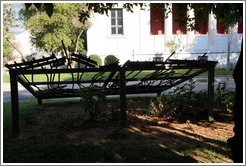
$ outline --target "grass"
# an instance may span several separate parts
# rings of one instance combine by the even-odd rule
[[[222,150],[218,149],[213,149],[208,146],[203,146],[199,145],[197,146],[193,146],[181,152],[181,153],[183,156],[187,156],[195,158],[197,161],[204,163],[212,163],[217,162],[215,163],[222,162],[227,162],[223,159],[227,158],[231,158],[231,153],[228,151],[226,152]],[[227,144],[225,143],[224,143],[225,145]],[[205,157],[206,155],[206,159]]]
[[[128,144],[118,141],[105,143],[101,142],[95,142],[83,143],[75,145],[71,144],[64,145],[52,144],[38,144],[34,145],[26,144],[20,144],[16,145],[10,144],[4,144],[3,150],[4,154],[3,159],[4,163],[64,163],[171,163],[175,162],[182,163],[197,162],[190,157],[178,155],[170,150],[161,147],[157,148],[152,146],[144,146],[140,143],[132,143]]]
[[[37,82],[47,81],[47,75],[45,74],[38,74],[33,77],[34,81]],[[72,80],[72,75],[67,73],[65,73],[60,75],[60,81]],[[233,73],[233,71],[229,71],[223,70],[221,71],[215,71],[215,75],[232,75]],[[87,73],[83,75],[83,80],[88,80],[92,79],[93,75],[94,77],[96,73]],[[10,81],[9,74],[5,73],[3,73],[3,82],[5,83],[9,83]],[[142,78],[146,76],[152,72],[149,71],[144,71],[135,77],[138,78]],[[133,76],[138,72],[136,71],[134,72],[127,77],[129,78]],[[206,76],[209,74],[206,72],[201,74],[199,75],[201,76]],[[188,70],[179,70],[178,73],[184,73]],[[32,79],[31,75],[26,75],[27,79],[30,80]],[[106,73],[102,75],[104,76],[102,77],[108,78],[106,77],[110,74],[108,73]],[[58,81],[58,76],[56,73],[54,81]],[[74,78],[77,79],[77,75],[78,74],[74,73]],[[129,72],[126,73],[126,74],[127,75]],[[50,78],[50,75],[49,76]]]

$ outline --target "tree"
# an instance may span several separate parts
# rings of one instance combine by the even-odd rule
[[[12,53],[12,47],[17,50],[20,54],[23,60],[26,61],[26,59],[22,53],[16,46],[12,41],[14,40],[14,35],[9,31],[10,26],[14,27],[13,20],[14,22],[13,14],[13,10],[11,8],[12,4],[4,3],[3,6],[3,56],[5,57]]]
[[[178,13],[178,19],[174,20],[177,21],[180,26],[184,26],[188,25],[189,30],[199,30],[199,26],[194,22],[200,22],[205,19],[205,15],[208,13],[213,13],[220,22],[225,24],[225,27],[232,26],[243,19],[243,3],[189,3],[187,4],[183,4],[175,5],[177,9]],[[232,157],[234,162],[243,162],[243,100],[242,96],[243,92],[243,41],[242,43],[240,56],[236,65],[233,75],[236,85],[236,95],[234,109],[234,116],[235,126],[234,128],[235,136],[227,141],[231,149],[232,153]],[[88,11],[92,11],[101,14],[106,13],[118,4],[112,3],[109,4],[105,3],[89,3],[85,5],[88,7]],[[131,4],[127,3],[122,6],[129,11],[132,11],[133,6],[138,6],[143,7],[147,5],[143,4]],[[197,17],[193,17],[183,15],[188,9],[194,9],[195,15]],[[171,12],[170,8],[171,4],[167,3],[166,8],[162,8],[166,13]],[[89,17],[88,13],[80,14],[80,19],[84,18],[85,21]],[[48,9],[46,13],[52,13]],[[166,14],[165,17],[169,17]],[[154,5],[158,7],[158,5]],[[160,5],[162,7],[164,5]]]
[[[65,3],[56,3],[49,8],[45,5],[37,4],[29,6],[30,10],[26,11],[22,10],[21,13],[25,21],[26,27],[30,32],[32,36],[32,43],[36,45],[37,48],[41,48],[47,51],[54,52],[58,52],[62,50],[62,45],[61,40],[63,40],[65,46],[70,50],[75,52],[79,51],[83,51],[83,39],[81,40],[82,33],[90,27],[90,23],[88,19],[87,21],[81,22],[78,14],[87,10],[85,4]],[[52,16],[49,17],[45,12],[48,9],[52,9]]]

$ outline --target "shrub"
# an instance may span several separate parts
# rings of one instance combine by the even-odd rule
[[[195,118],[200,118],[200,116],[203,116],[206,112],[207,106],[207,102],[203,102],[207,100],[207,95],[205,91],[201,91],[197,93],[196,93],[192,91],[194,87],[194,81],[193,83],[187,84],[181,87],[179,87],[172,92],[169,93],[172,95],[163,95],[151,101],[150,106],[150,112],[155,115],[159,117],[175,117],[179,118],[183,116],[187,116]]]
[[[102,61],[100,57],[101,56],[95,55],[97,54],[93,54],[89,56],[89,58],[97,62],[97,67],[101,66],[102,65]]]
[[[90,115],[91,120],[95,120],[99,114],[103,112],[105,109],[104,110],[106,100],[106,96],[103,89],[100,87],[96,86],[92,86],[90,87],[86,87],[79,90],[78,92],[81,98],[80,103],[81,101],[82,106],[84,109],[84,111],[89,113]]]
[[[117,59],[116,56],[112,55],[109,55],[105,57],[104,61],[104,65],[107,65],[112,64],[118,61],[118,57]]]

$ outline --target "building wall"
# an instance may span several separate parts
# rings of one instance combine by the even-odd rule
[[[123,10],[123,19],[124,35],[111,35],[110,23],[111,24],[110,16],[95,14],[91,20],[92,22],[92,26],[88,31],[87,37],[88,39],[88,55],[97,54],[101,56],[102,60],[109,54],[115,54],[120,60],[120,64],[122,64],[128,60],[140,60],[138,61],[153,60],[153,56],[160,55],[165,59],[170,55],[169,48],[164,44],[168,41],[173,40],[181,40],[179,51],[173,58],[186,59],[197,59],[198,55],[193,53],[199,53],[212,52],[208,57],[209,60],[219,60],[219,67],[225,66],[226,64],[227,53],[219,54],[214,52],[227,52],[228,48],[228,34],[217,34],[216,29],[216,19],[211,15],[209,15],[208,26],[208,34],[198,34],[194,31],[190,32],[188,30],[186,34],[173,34],[172,27],[172,16],[169,17],[169,20],[165,20],[164,27],[165,30],[159,33],[151,33],[151,17],[153,17],[153,13],[151,14],[150,10],[141,11],[138,7],[134,7],[134,11],[133,13]],[[241,44],[242,34],[238,34],[238,28],[237,25],[232,28],[231,39],[231,52],[239,52],[241,48]],[[236,63],[239,53],[233,53],[231,56],[231,63]]]
[[[25,56],[31,55],[32,53],[36,52],[36,48],[32,46],[31,40],[31,36],[29,32],[28,31],[24,31],[24,32],[15,35],[15,39],[14,42],[17,47],[23,54]],[[18,51],[14,50],[12,54],[14,55],[12,56],[16,56],[20,58],[21,58],[21,57]]]

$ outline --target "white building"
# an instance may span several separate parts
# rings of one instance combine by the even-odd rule
[[[239,55],[241,49],[242,29],[242,24],[232,27],[228,36],[228,31],[221,30],[221,28],[219,24],[212,14],[208,14],[208,21],[201,23],[202,27],[201,32],[193,31],[186,31],[186,28],[182,28],[178,27],[176,22],[172,19],[176,18],[175,11],[169,14],[168,18],[163,21],[160,16],[164,14],[153,9],[141,10],[137,7],[134,7],[134,13],[129,12],[119,7],[114,9],[107,15],[94,14],[93,18],[91,18],[92,24],[91,28],[88,30],[87,37],[88,50],[87,55],[96,54],[102,57],[102,61],[108,54],[113,54],[120,59],[120,64],[123,64],[126,60],[137,61],[152,60],[157,55],[162,56],[164,60],[170,55],[170,45],[168,48],[167,43],[173,40],[179,46],[176,51],[178,53],[171,58],[186,59],[197,59],[199,54],[200,57],[206,52],[208,52],[208,60],[214,60],[219,61],[218,67],[225,67],[227,63],[228,47],[228,43],[230,43],[230,63],[235,64]],[[187,14],[194,15],[194,13],[191,9]]]
[[[15,38],[14,42],[16,46],[22,53],[25,57],[34,53],[37,51],[35,47],[32,45],[31,40],[31,36],[29,32],[28,31],[24,31],[21,33],[15,34]],[[20,60],[21,58],[21,56],[18,51],[14,49],[12,55],[18,57]]]

